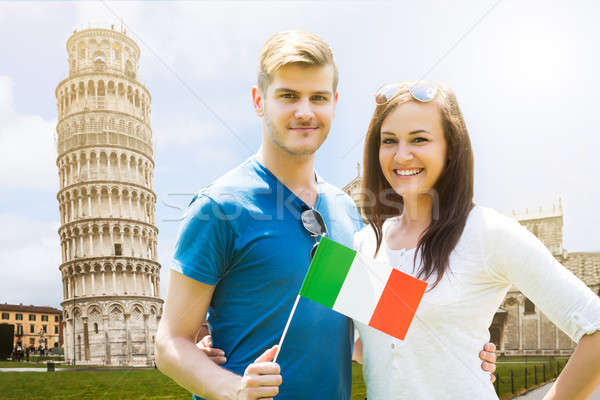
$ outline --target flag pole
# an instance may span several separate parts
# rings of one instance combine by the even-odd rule
[[[300,294],[299,296],[298,294],[294,304],[291,312],[289,316],[282,335],[279,342],[277,351],[273,360],[275,363],[280,352],[282,344],[287,333],[288,328],[290,324],[292,318],[295,312],[298,303],[300,298]]]

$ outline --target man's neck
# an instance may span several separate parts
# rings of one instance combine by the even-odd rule
[[[318,192],[314,172],[314,155],[304,156],[298,156],[288,153],[281,149],[276,149],[263,143],[257,154],[258,161],[276,176],[278,180],[291,190],[295,194],[312,207],[314,206]]]

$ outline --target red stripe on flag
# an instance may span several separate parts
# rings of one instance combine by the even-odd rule
[[[370,326],[394,337],[403,340],[413,319],[416,310],[427,287],[427,283],[413,277],[398,270],[393,269],[388,280],[369,323]]]

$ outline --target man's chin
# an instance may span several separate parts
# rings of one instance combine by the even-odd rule
[[[312,144],[312,145],[281,146],[285,151],[291,155],[308,157],[314,155],[320,147],[321,144],[317,145]]]

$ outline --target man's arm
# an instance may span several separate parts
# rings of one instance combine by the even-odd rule
[[[207,399],[250,399],[275,396],[278,392],[278,386],[281,382],[278,365],[268,361],[272,360],[276,347],[269,350],[248,367],[243,378],[214,364],[205,353],[197,347],[194,341],[198,328],[207,312],[215,287],[202,283],[171,270],[166,302],[158,329],[156,345],[156,363],[159,370],[189,391]]]

